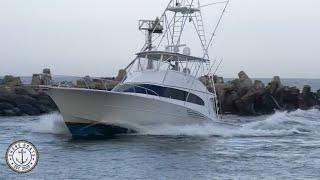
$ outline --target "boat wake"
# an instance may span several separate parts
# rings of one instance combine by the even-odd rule
[[[282,136],[286,136],[298,134],[319,133],[320,121],[320,111],[315,109],[306,111],[299,110],[290,113],[286,112],[277,112],[272,115],[252,118],[244,117],[227,116],[224,120],[236,126],[229,126],[231,127],[223,126],[213,126],[212,124],[202,125],[170,126],[148,127],[140,134],[147,135],[175,135],[198,136],[210,136],[233,137],[259,137]]]
[[[287,136],[300,134],[300,135],[312,133],[320,133],[320,111],[316,109],[306,111],[300,110],[292,112],[277,112],[273,115],[258,117],[225,116],[223,121],[233,124],[235,126],[213,126],[212,124],[202,125],[196,125],[174,126],[170,125],[152,126],[145,126],[139,127],[140,131],[137,135],[142,135],[185,136],[209,136],[232,137],[259,137],[282,136]],[[32,129],[33,132],[58,134],[68,134],[68,130],[63,121],[61,114],[56,113],[40,116],[38,122],[33,122]]]

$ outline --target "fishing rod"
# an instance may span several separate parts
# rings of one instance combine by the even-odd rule
[[[229,0],[225,2],[227,3],[226,4],[222,12],[216,25],[212,34],[209,42],[207,46],[206,50],[207,52],[212,43],[213,39],[220,24],[223,16],[224,15],[227,8],[229,4],[230,0]]]

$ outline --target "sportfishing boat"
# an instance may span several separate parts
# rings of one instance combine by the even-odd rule
[[[145,128],[153,126],[172,125],[177,126],[209,124],[219,125],[223,124],[220,119],[217,98],[212,77],[214,68],[218,63],[210,63],[208,50],[227,6],[229,1],[201,5],[199,1],[177,0],[171,0],[168,4],[161,17],[154,20],[139,20],[139,30],[146,32],[146,41],[142,49],[125,69],[127,74],[118,85],[110,91],[79,88],[47,87],[48,93],[57,105],[69,130],[74,138],[83,137],[103,137],[121,133],[138,132]],[[208,40],[205,35],[205,28],[201,9],[210,5],[223,4],[221,13],[219,13],[218,19]],[[183,41],[184,33],[188,26],[195,30],[194,36],[185,35],[190,39],[198,38],[200,47],[200,56],[192,56],[190,47]],[[204,78],[210,83],[206,84],[200,80]]]

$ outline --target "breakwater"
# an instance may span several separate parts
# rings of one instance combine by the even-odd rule
[[[306,110],[314,107],[319,108],[320,102],[320,89],[313,93],[310,85],[304,85],[302,90],[301,90],[294,86],[283,85],[279,76],[274,76],[270,82],[266,84],[259,80],[253,80],[244,72],[242,71],[238,73],[238,78],[231,81],[225,82],[222,77],[213,77],[221,111],[224,114],[253,115],[273,114],[276,110],[285,111],[291,111],[299,109]],[[208,78],[204,77],[202,81],[207,85],[208,89],[212,91],[213,89],[208,82]]]
[[[294,86],[284,85],[281,81],[280,77],[276,76],[268,83],[264,83],[259,80],[252,80],[244,71],[238,72],[238,78],[225,82],[224,78],[216,76],[212,77],[204,76],[199,79],[208,87],[209,91],[213,91],[213,88],[210,84],[210,78],[214,79],[219,102],[220,112],[224,114],[253,115],[253,116],[273,113],[277,110],[284,111],[292,111],[298,109],[306,110],[314,107],[319,108],[320,102],[320,89],[316,91],[312,91],[311,85],[304,85],[302,90]],[[74,82],[68,81],[53,82],[50,69],[44,69],[41,74],[33,74],[30,84],[22,84],[21,78],[10,75],[4,76],[0,81],[0,116],[11,116],[34,115],[43,114],[54,111],[58,111],[58,109],[50,97],[41,90],[39,90],[38,85],[48,85],[70,87],[110,90],[121,81],[125,74],[125,70],[120,70],[117,76],[104,78],[92,78],[88,76],[78,79]]]

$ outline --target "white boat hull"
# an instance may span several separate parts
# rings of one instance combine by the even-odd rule
[[[192,110],[186,107],[159,100],[160,99],[155,100],[156,96],[144,97],[134,94],[95,90],[72,88],[49,88],[49,94],[55,102],[59,109],[69,129],[74,136],[88,135],[95,132],[101,135],[105,133],[110,135],[118,133],[117,130],[121,133],[128,132],[139,132],[143,127],[165,125],[174,125],[176,126],[198,124],[197,125],[212,123],[211,119],[198,112]],[[87,129],[90,127],[96,127],[100,128],[102,126],[107,128],[101,132],[94,129],[87,132],[75,131],[78,129]],[[111,128],[111,132],[106,132],[110,130]]]

